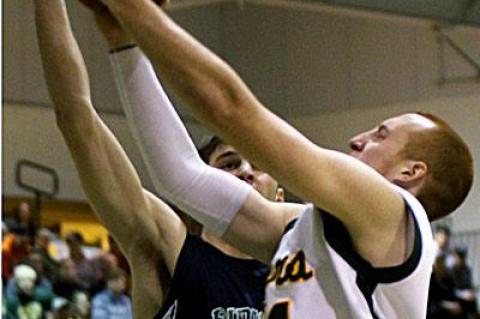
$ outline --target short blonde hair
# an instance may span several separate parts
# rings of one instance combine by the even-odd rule
[[[408,159],[417,160],[425,162],[428,168],[426,181],[417,195],[417,197],[426,210],[430,221],[434,221],[447,215],[454,211],[463,202],[472,186],[474,173],[473,168],[473,157],[467,145],[459,135],[455,132],[451,126],[441,119],[433,114],[421,112],[415,112],[437,124],[433,129],[411,132],[407,143],[403,151],[403,155]]]

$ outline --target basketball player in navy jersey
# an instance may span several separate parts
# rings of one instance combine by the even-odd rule
[[[354,137],[350,142],[351,156],[316,146],[288,124],[267,110],[255,97],[232,69],[178,26],[159,8],[149,0],[103,0],[149,57],[162,78],[192,109],[196,117],[237,148],[258,166],[271,174],[300,197],[311,201],[313,205],[299,206],[268,202],[246,185],[224,173],[209,169],[194,157],[194,152],[173,109],[169,107],[160,110],[148,104],[130,104],[127,113],[157,189],[162,194],[182,207],[217,234],[259,259],[272,262],[272,270],[268,279],[266,313],[269,318],[425,318],[428,286],[434,254],[429,222],[448,215],[462,203],[471,187],[473,176],[472,158],[467,146],[448,124],[435,116],[423,113],[409,113],[387,119],[371,130]],[[295,225],[285,228],[291,213],[302,213]],[[216,198],[212,205],[203,205],[202,198]],[[218,204],[229,201],[231,207],[226,211]],[[171,152],[171,142],[175,145],[175,163]],[[168,144],[156,143],[160,135]]]
[[[143,188],[136,172],[117,140],[95,111],[92,105],[87,72],[80,51],[70,28],[64,0],[34,1],[38,37],[47,84],[55,108],[56,120],[74,160],[86,195],[99,218],[116,240],[129,261],[133,278],[133,309],[135,318],[239,318],[258,319],[262,317],[265,281],[269,268],[228,245],[208,232],[204,232],[201,238],[187,234],[186,227],[172,209],[154,195]],[[275,181],[268,175],[256,169],[232,147],[215,137],[201,151],[205,160],[214,167],[228,172],[257,189],[271,200],[282,200],[282,192]],[[112,52],[112,61],[116,69],[127,70],[133,68],[140,73],[125,78],[121,73],[117,78],[120,86],[123,100],[128,99],[129,90],[140,91],[158,98],[155,103],[169,103],[168,99],[157,82],[150,65],[137,48],[128,49]],[[96,16],[99,22],[105,29],[109,16]],[[130,82],[146,84],[136,86]],[[228,209],[228,203],[223,203],[224,208]]]

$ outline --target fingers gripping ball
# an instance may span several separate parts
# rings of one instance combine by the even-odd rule
[[[103,4],[101,0],[79,0],[80,2],[90,9],[96,12],[100,11],[105,10],[107,9],[106,5]],[[168,0],[151,0],[154,2],[158,5],[161,6],[170,1]]]

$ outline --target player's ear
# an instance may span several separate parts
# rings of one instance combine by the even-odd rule
[[[395,177],[393,181],[395,184],[407,189],[415,186],[422,182],[427,175],[428,169],[426,162],[420,161],[409,160],[402,164],[398,174]]]

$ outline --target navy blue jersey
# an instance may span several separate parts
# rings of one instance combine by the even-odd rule
[[[155,319],[228,319],[232,318],[261,319],[263,314],[265,282],[268,271],[267,266],[255,260],[248,260],[236,258],[226,255],[197,236],[187,235],[185,242],[177,262],[170,290],[166,302]]]

